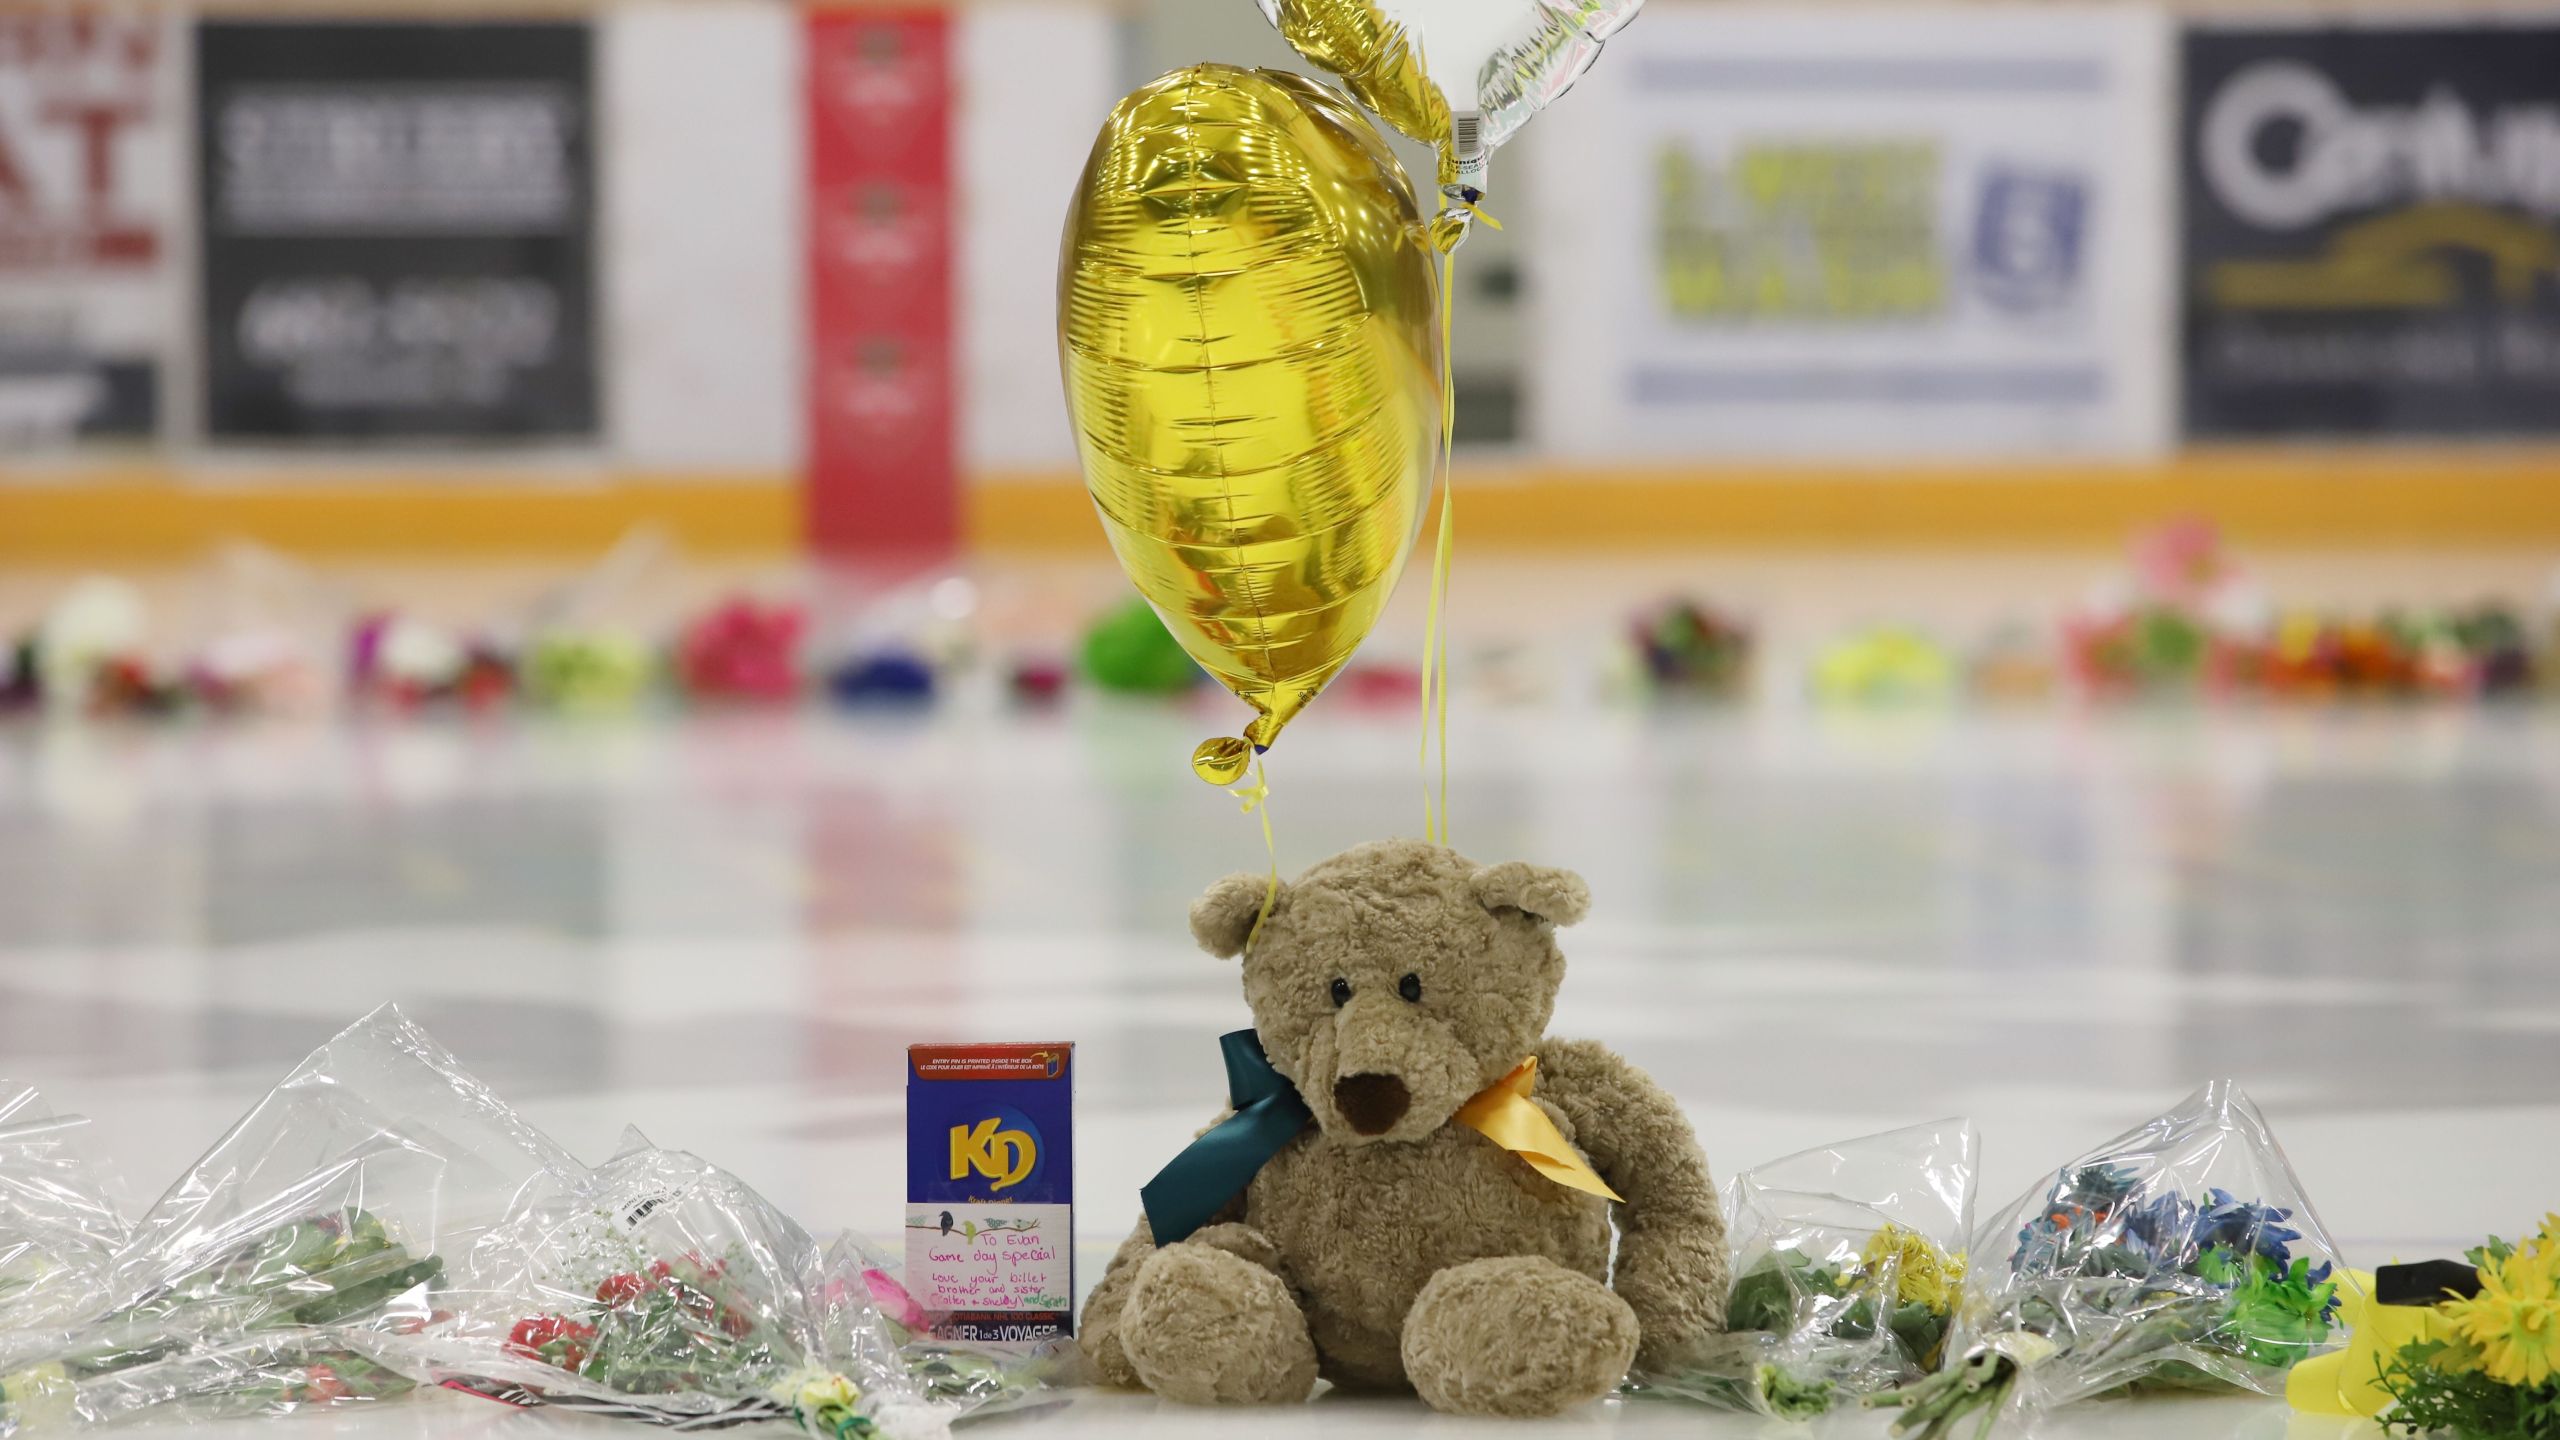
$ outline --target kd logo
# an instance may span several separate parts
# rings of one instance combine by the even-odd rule
[[[1036,1162],[1036,1145],[1030,1133],[1016,1129],[998,1130],[999,1119],[989,1118],[974,1126],[953,1126],[950,1131],[950,1179],[965,1180],[973,1169],[993,1181],[991,1190],[1003,1190],[1027,1178]]]

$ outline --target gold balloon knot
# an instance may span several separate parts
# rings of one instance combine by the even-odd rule
[[[1252,761],[1254,750],[1250,743],[1240,737],[1218,737],[1201,742],[1193,752],[1192,767],[1196,775],[1205,782],[1220,786],[1232,785],[1241,779]]]

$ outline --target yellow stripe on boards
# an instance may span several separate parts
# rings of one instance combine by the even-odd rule
[[[656,526],[689,552],[788,555],[801,548],[803,497],[796,476],[774,471],[607,474],[372,472],[352,469],[339,474],[213,472],[192,479],[159,469],[0,473],[0,561],[57,564],[163,562],[188,559],[214,544],[244,539],[311,556],[544,554],[601,551],[635,526]]]
[[[2114,547],[2134,528],[2179,514],[2209,517],[2239,544],[2318,546],[2441,544],[2546,546],[2560,541],[2560,446],[2367,447],[2325,446],[2205,448],[2152,463],[2047,462],[1962,466],[1742,465],[1571,467],[1460,458],[1469,497],[1472,546],[1545,551],[1711,546],[1776,549],[1962,546],[1972,548]],[[992,548],[1085,550],[1100,540],[1089,503],[1073,471],[988,474],[963,488],[964,532],[975,545]]]

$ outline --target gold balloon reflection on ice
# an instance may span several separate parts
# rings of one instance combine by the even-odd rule
[[[1408,180],[1376,128],[1335,92],[1285,73],[1204,64],[1170,73],[1128,96],[1114,109],[1092,151],[1069,212],[1061,260],[1058,330],[1067,398],[1089,489],[1120,564],[1192,657],[1259,712],[1244,733],[1266,747],[1367,637],[1400,575],[1440,466],[1441,360],[1432,240]],[[1243,752],[1202,748],[1196,769],[1240,774]]]

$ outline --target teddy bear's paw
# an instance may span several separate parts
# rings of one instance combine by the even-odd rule
[[[1640,1328],[1631,1307],[1603,1284],[1542,1257],[1505,1257],[1470,1262],[1441,1271],[1427,1282],[1408,1314],[1402,1336],[1402,1355],[1407,1373],[1419,1395],[1437,1410],[1457,1414],[1512,1417],[1545,1417],[1606,1396],[1623,1380],[1636,1350]]]
[[[1280,1269],[1279,1251],[1275,1243],[1260,1231],[1239,1222],[1206,1226],[1188,1236],[1182,1243],[1226,1252],[1257,1266],[1276,1272]]]
[[[1133,1282],[1119,1324],[1119,1343],[1139,1379],[1153,1392],[1170,1400],[1193,1404],[1271,1404],[1304,1402],[1316,1379],[1317,1359],[1304,1316],[1285,1284],[1272,1271],[1221,1249],[1185,1243],[1159,1250],[1144,1262]]]

